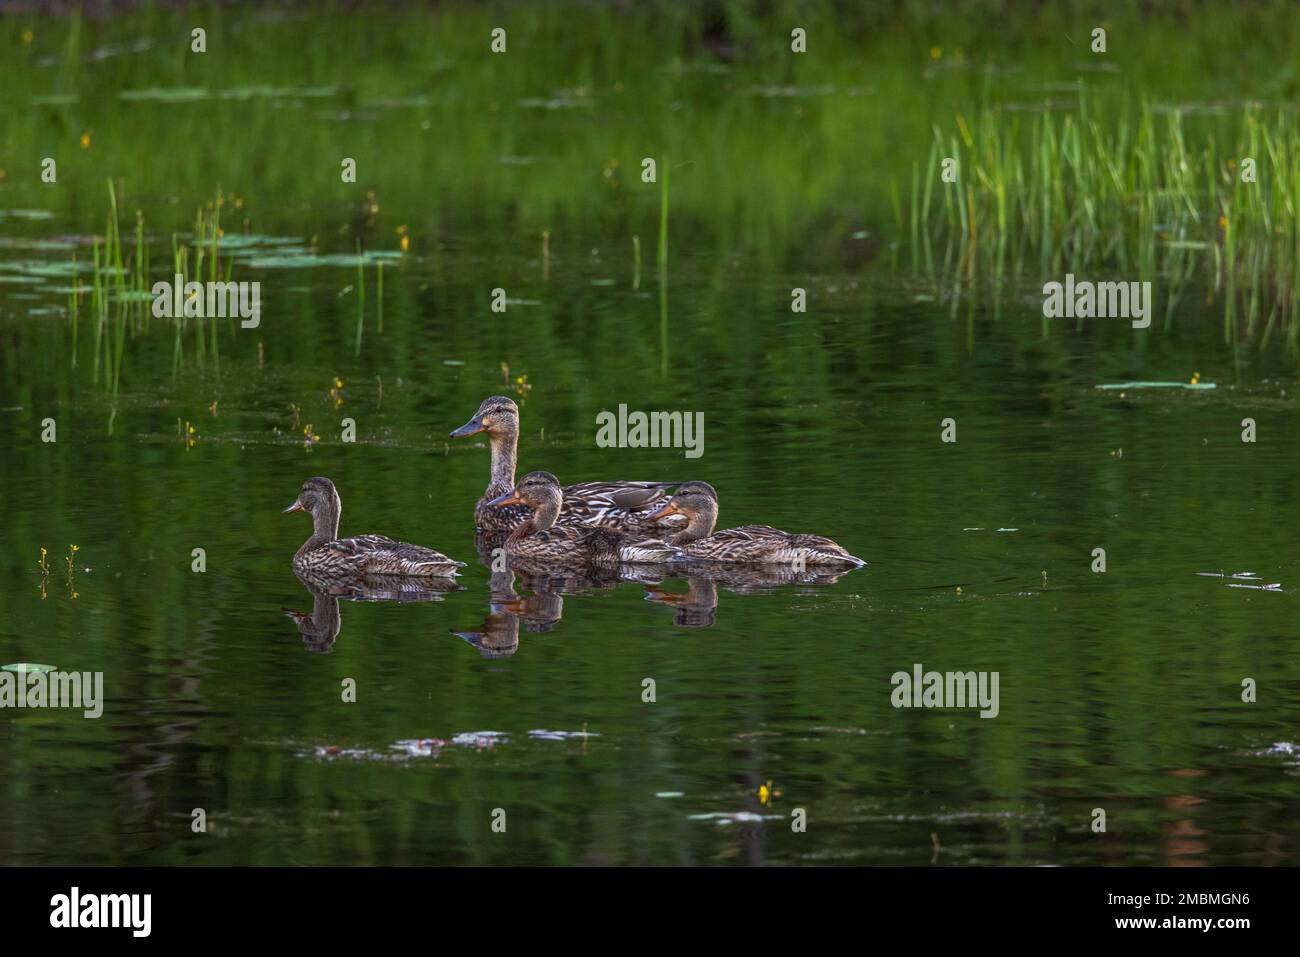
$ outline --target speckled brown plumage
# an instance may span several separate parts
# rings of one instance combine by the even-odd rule
[[[557,525],[580,525],[662,533],[682,523],[680,517],[669,516],[664,522],[648,522],[646,517],[666,502],[674,482],[650,482],[619,481],[580,483],[565,487],[561,511],[555,520]],[[483,433],[488,437],[491,454],[489,484],[474,508],[477,529],[488,531],[511,531],[529,518],[529,509],[521,506],[492,507],[489,503],[514,489],[519,429],[519,410],[514,401],[504,396],[493,396],[484,400],[469,422],[449,433],[453,438]]]
[[[817,535],[785,532],[765,525],[749,525],[713,532],[718,513],[717,493],[709,483],[697,481],[683,484],[672,497],[656,514],[681,514],[687,517],[687,527],[668,540],[692,559],[719,563],[772,564],[793,566],[832,565],[861,567],[866,563],[829,538]]]
[[[635,533],[606,528],[555,524],[562,507],[564,492],[555,476],[548,472],[536,471],[526,474],[513,489],[490,502],[491,507],[522,505],[530,510],[529,518],[512,530],[504,545],[507,554],[559,563],[566,562],[600,565],[615,565],[622,563],[663,562],[682,557],[679,550],[658,539],[643,538]]]
[[[342,577],[368,575],[407,577],[454,577],[457,568],[465,565],[432,549],[394,540],[380,535],[364,535],[343,539],[336,538],[342,503],[332,482],[325,477],[313,477],[305,482],[296,500],[285,512],[305,510],[313,516],[314,532],[293,557],[294,568],[318,575]]]

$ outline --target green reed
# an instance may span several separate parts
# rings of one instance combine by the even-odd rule
[[[660,167],[660,212],[657,254],[657,262],[659,285],[661,371],[661,375],[666,375],[668,367],[668,349],[669,345],[667,299],[668,218],[669,190],[669,162],[666,155]]]
[[[1065,272],[1137,269],[1138,279],[1166,278],[1174,287],[1173,297],[1198,274],[1211,277],[1224,298],[1224,331],[1259,338],[1283,327],[1294,341],[1300,285],[1300,123],[1292,112],[1244,108],[1227,120],[1228,138],[1191,146],[1190,117],[1182,110],[1141,103],[1112,118],[1088,100],[1081,87],[1075,111],[1059,116],[1045,111],[1032,115],[1022,129],[1023,116],[984,108],[969,125],[960,113],[954,118],[958,136],[946,136],[936,127],[928,164],[913,163],[909,228],[915,264],[928,241],[945,242],[958,258],[948,268],[968,279],[1028,275],[1026,261],[1037,263],[1031,277],[1037,281]],[[942,183],[935,158],[937,151],[957,160],[958,182]],[[932,188],[943,191],[943,205],[936,215],[927,201]],[[1242,178],[1246,160],[1254,160],[1254,182]],[[996,223],[996,230],[981,231],[984,222]]]
[[[360,239],[356,239],[355,244],[357,263],[357,318],[355,344],[355,354],[359,356],[361,350],[364,320],[365,296],[364,263]]]

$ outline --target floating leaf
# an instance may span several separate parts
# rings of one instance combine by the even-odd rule
[[[1103,390],[1136,389],[1171,388],[1194,389],[1199,390],[1217,388],[1215,383],[1159,381],[1140,381],[1135,382],[1108,384],[1099,384],[1095,388]]]

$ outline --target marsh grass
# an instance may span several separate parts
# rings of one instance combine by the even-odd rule
[[[1122,8],[1111,13],[1112,53],[1095,58],[1066,38],[1092,11],[1082,2],[1051,6],[1027,18],[1016,4],[891,5],[781,4],[771,9],[651,3],[624,8],[562,0],[554,4],[510,3],[511,55],[485,57],[481,40],[500,14],[466,3],[322,13],[331,28],[303,34],[300,23],[242,6],[138,7],[85,28],[80,16],[15,15],[0,22],[0,43],[20,52],[0,106],[6,151],[33,153],[42,142],[70,142],[59,185],[39,198],[85,232],[100,231],[87,212],[106,172],[140,198],[155,236],[186,236],[187,259],[171,253],[188,278],[229,276],[233,258],[221,251],[222,194],[193,221],[185,212],[217,182],[240,184],[264,234],[319,236],[345,253],[355,247],[357,188],[302,174],[304,158],[334,157],[341,134],[358,137],[376,205],[401,222],[425,221],[420,249],[463,236],[543,236],[543,279],[551,274],[550,236],[622,242],[659,227],[660,365],[668,363],[667,262],[668,155],[677,157],[671,193],[679,262],[702,250],[738,250],[772,270],[838,267],[844,238],[861,231],[956,294],[989,281],[999,308],[1009,278],[1034,287],[1070,268],[1115,271],[1164,280],[1163,321],[1172,322],[1193,288],[1222,305],[1225,334],[1297,344],[1297,90],[1294,70],[1258,70],[1257,63],[1292,64],[1300,57],[1300,8],[1266,0],[1245,11],[1185,0],[1154,9]],[[117,225],[118,190],[95,267],[93,376],[115,389],[123,376],[122,346],[151,325],[143,299],[129,322],[118,316],[123,288],[148,289],[150,244],[143,217],[137,216],[134,256],[126,257]],[[221,59],[177,56],[160,38],[182,36],[205,11],[223,25],[248,27]],[[222,323],[175,318],[172,365],[217,363]],[[203,164],[173,162],[186,142],[255,142],[259,148],[212,150]],[[651,149],[661,158],[660,196],[638,188],[635,159]],[[795,16],[817,41],[809,55],[790,55],[788,21]],[[1259,164],[1257,184],[1235,182],[1230,164],[1249,154]],[[960,158],[960,181],[950,188],[937,174],[947,156]],[[156,44],[141,55],[100,55],[143,38]],[[83,152],[68,136],[94,127],[93,145]],[[640,242],[634,238],[634,289],[640,285]]]
[[[364,277],[365,257],[363,256],[360,239],[356,239],[355,247],[356,251],[357,285],[357,315],[356,319],[355,354],[360,356],[364,324],[365,300],[365,282]]]
[[[1294,348],[1300,322],[1300,125],[1293,111],[1247,107],[1237,114],[1222,147],[1213,135],[1199,149],[1189,146],[1185,111],[1142,104],[1115,117],[1103,116],[1081,89],[1076,112],[1023,115],[984,109],[970,125],[960,113],[955,118],[956,135],[944,136],[937,126],[925,168],[918,163],[911,169],[910,230],[915,268],[934,272],[929,256],[920,252],[932,242],[945,248],[945,274],[962,280],[1020,278],[1038,282],[1091,271],[1156,281],[1169,290],[1164,322],[1172,321],[1175,305],[1192,285],[1206,285],[1223,300],[1225,338],[1239,328],[1264,344],[1280,329]],[[941,156],[958,158],[958,183],[941,182]],[[1241,180],[1243,159],[1255,160],[1255,183]],[[944,192],[943,206],[930,204],[934,187]]]
[[[667,300],[668,270],[668,239],[669,167],[668,157],[664,157],[660,172],[660,211],[657,253],[657,261],[659,293],[661,374],[666,376],[668,367],[669,334]]]
[[[116,185],[108,181],[108,214],[102,234],[92,235],[90,298],[93,332],[92,383],[101,384],[114,395],[119,392],[128,342],[149,332],[152,325],[151,247],[143,210],[137,210],[132,253],[124,258]],[[233,257],[222,260],[220,241],[224,233],[220,224],[220,210],[226,199],[219,189],[215,198],[197,209],[189,238],[172,233],[169,281],[180,275],[182,283],[194,281],[232,282],[234,267]],[[223,321],[212,317],[186,317],[183,311],[170,319],[173,329],[171,363],[173,376],[179,372],[185,360],[185,337],[192,335],[193,357],[201,364],[210,360],[216,369],[220,352],[219,336]],[[81,333],[80,308],[83,294],[73,255],[73,285],[68,294],[72,366],[76,366]],[[225,322],[228,327],[235,317],[227,317]]]

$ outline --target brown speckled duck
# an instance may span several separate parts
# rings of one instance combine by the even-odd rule
[[[678,549],[660,540],[639,537],[635,532],[580,525],[556,525],[567,492],[552,473],[535,470],[525,475],[513,489],[488,502],[489,507],[524,506],[530,511],[525,520],[511,531],[504,545],[507,554],[562,564],[566,563],[600,565],[664,562],[683,557]]]
[[[653,519],[674,513],[687,516],[687,527],[668,540],[690,558],[711,562],[740,564],[833,565],[860,567],[866,564],[829,538],[810,534],[792,534],[764,525],[749,525],[713,532],[718,513],[717,493],[711,485],[700,480],[681,485],[668,502],[649,517]]]
[[[411,577],[451,577],[466,563],[453,560],[434,550],[376,535],[365,535],[344,539],[337,538],[342,503],[333,483],[326,477],[312,477],[304,483],[297,499],[284,512],[307,511],[313,516],[314,532],[293,557],[294,569],[319,575],[342,577],[372,575]]]
[[[618,481],[578,483],[564,488],[562,509],[555,522],[560,525],[582,525],[649,532],[666,531],[682,523],[680,518],[669,517],[657,527],[646,517],[668,500],[668,490],[679,483]],[[493,396],[484,400],[469,422],[449,433],[453,437],[464,437],[482,432],[487,434],[491,451],[489,484],[474,508],[476,527],[488,531],[510,531],[528,519],[529,509],[517,506],[495,507],[490,503],[514,489],[520,413],[515,402],[506,396]]]

